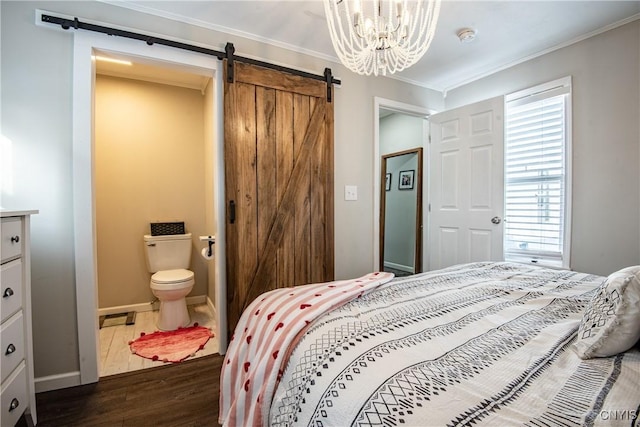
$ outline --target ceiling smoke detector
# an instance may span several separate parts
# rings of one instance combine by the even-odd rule
[[[475,39],[476,33],[476,31],[470,28],[465,28],[460,30],[456,33],[459,39],[461,43],[466,43],[470,42]]]

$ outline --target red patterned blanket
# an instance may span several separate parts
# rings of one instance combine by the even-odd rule
[[[268,412],[273,393],[282,374],[288,354],[296,341],[314,320],[333,309],[376,288],[392,279],[393,275],[389,273],[372,273],[356,279],[307,285],[290,288],[277,289],[264,294],[251,303],[241,317],[229,344],[221,374],[220,411],[219,422],[227,426],[241,426],[262,425],[264,420],[268,420]]]

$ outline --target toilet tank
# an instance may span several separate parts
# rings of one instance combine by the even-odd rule
[[[190,265],[192,246],[191,232],[186,234],[170,235],[156,235],[158,236],[145,235],[144,238],[145,249],[148,271],[153,273],[164,270],[181,269],[188,269]]]

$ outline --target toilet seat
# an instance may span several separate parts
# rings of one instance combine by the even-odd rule
[[[151,278],[151,288],[158,290],[168,290],[190,286],[194,284],[194,274],[192,271],[184,269],[176,269],[172,270],[165,270],[154,273]]]
[[[184,269],[176,269],[172,270],[165,270],[156,272],[152,275],[151,280],[159,284],[167,284],[181,282],[193,279],[194,275],[192,271]]]

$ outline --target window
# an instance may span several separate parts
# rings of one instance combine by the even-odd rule
[[[571,99],[571,79],[568,77],[505,96],[505,208],[504,253],[506,260],[533,263],[556,267],[569,268],[570,219]]]

